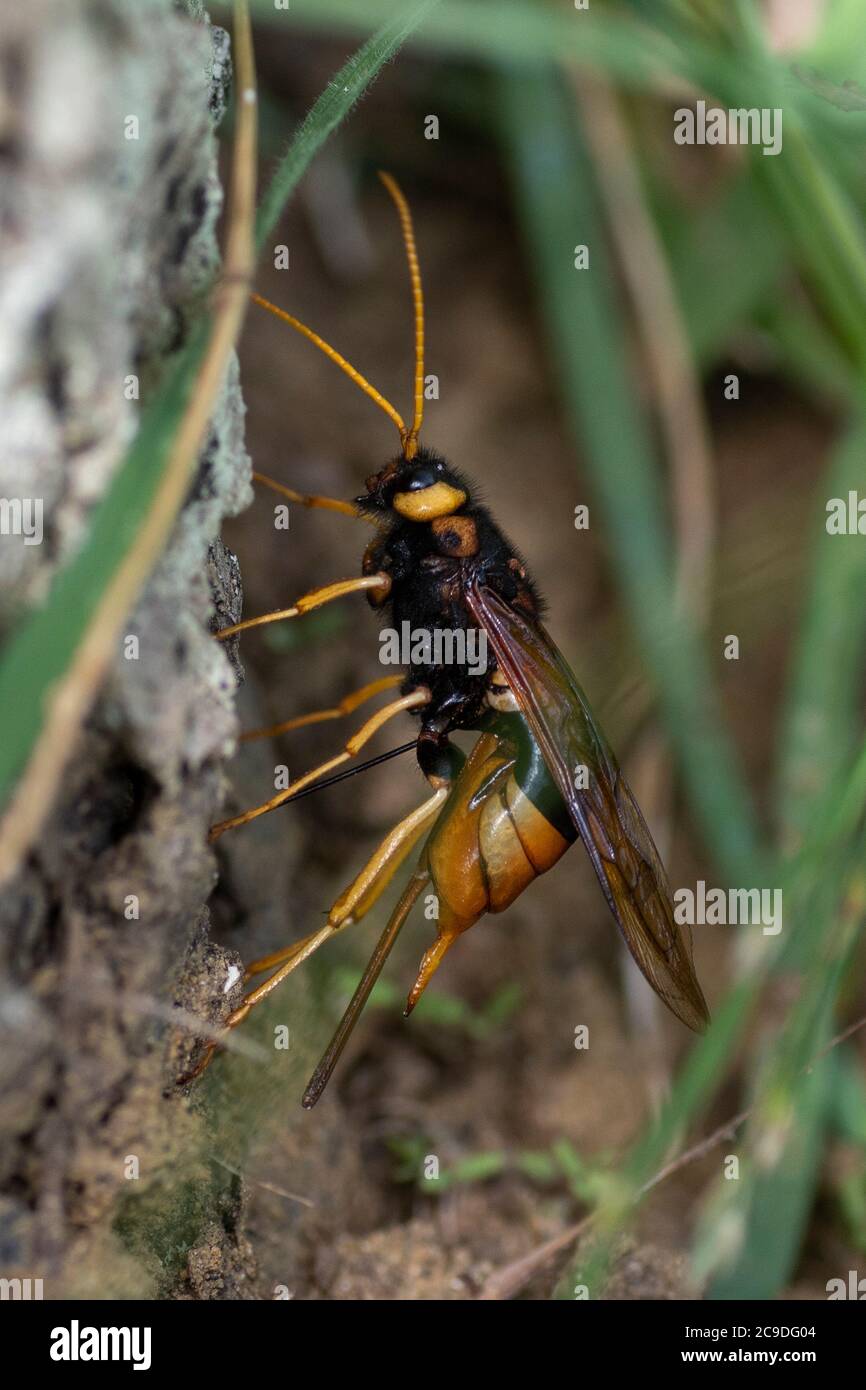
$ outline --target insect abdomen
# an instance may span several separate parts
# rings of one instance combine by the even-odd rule
[[[425,845],[423,860],[435,889],[437,937],[424,955],[418,975],[408,997],[406,1012],[412,1011],[452,943],[486,913],[504,911],[536,877],[554,865],[574,840],[576,832],[557,828],[559,798],[521,715],[515,714],[496,715],[490,731],[481,734],[458,775],[449,798]]]
[[[485,803],[479,824],[479,849],[487,873],[488,893],[488,911],[496,913],[504,910],[522,893],[533,879],[552,868],[571,843],[550,823],[521,789],[512,773],[503,787],[496,791]]]
[[[439,929],[454,933],[465,931],[487,912],[500,912],[510,905],[536,877],[553,867],[572,841],[559,831],[536,806],[517,781],[513,757],[507,756],[494,736],[481,737],[457,780],[451,804],[430,836],[427,847],[427,861],[439,903]]]

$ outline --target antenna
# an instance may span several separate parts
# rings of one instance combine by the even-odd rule
[[[346,373],[352,381],[390,417],[397,427],[402,442],[407,434],[405,423],[399,413],[388,400],[361,375],[354,366],[323,339],[301,321],[272,303],[254,291],[250,297],[258,304],[294,328],[323,352],[326,356]]]
[[[407,428],[399,412],[353,365],[321,337],[300,320],[255,292],[250,295],[253,301],[296,330],[321,351],[347,375],[394,423],[399,433],[404,456],[408,461],[415,457],[423,416],[424,362],[424,341],[425,337],[423,289],[412,220],[408,204],[396,180],[387,172],[379,171],[379,177],[396,207],[400,220],[409,268],[415,319],[414,419],[411,428]]]
[[[415,327],[414,417],[412,426],[403,439],[404,456],[408,459],[415,457],[423,416],[424,363],[425,330],[423,290],[411,212],[405,197],[395,179],[389,173],[379,170],[379,177],[396,206],[401,224],[409,269],[414,308]]]

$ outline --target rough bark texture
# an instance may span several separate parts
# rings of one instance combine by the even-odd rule
[[[192,1049],[170,1026],[172,1000],[217,1021],[239,997],[232,958],[209,941],[206,905],[216,874],[205,831],[220,803],[224,763],[236,734],[235,672],[208,630],[214,607],[238,611],[241,587],[233,557],[216,543],[221,521],[250,500],[242,400],[234,361],[210,427],[194,487],[162,560],[124,630],[139,640],[137,658],[121,643],[102,699],[90,719],[41,842],[0,906],[0,1275],[43,1277],[46,1296],[180,1293],[189,1297],[254,1296],[250,1251],[236,1233],[241,1187],[234,1175],[209,1163],[207,1122],[172,1086]],[[213,129],[224,108],[230,69],[228,36],[208,23],[199,4],[149,0],[30,0],[5,7],[0,50],[0,252],[4,265],[0,303],[0,414],[5,442],[0,465],[0,496],[44,499],[44,541],[37,547],[4,537],[0,546],[0,623],[5,628],[45,595],[51,577],[81,544],[91,511],[125,454],[142,402],[125,398],[126,379],[137,374],[143,403],[184,339],[218,261],[215,229],[222,202]]]

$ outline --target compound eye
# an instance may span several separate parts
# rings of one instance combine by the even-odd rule
[[[422,467],[415,472],[407,484],[406,490],[413,492],[419,491],[433,485],[436,480],[434,468],[430,467]]]

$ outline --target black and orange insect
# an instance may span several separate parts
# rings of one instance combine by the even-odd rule
[[[247,977],[273,971],[226,1021],[231,1029],[327,940],[365,917],[423,836],[419,859],[335,1034],[302,1098],[307,1109],[318,1100],[412,906],[428,885],[438,900],[437,936],[423,958],[405,1010],[411,1012],[453,942],[489,912],[502,912],[579,837],[584,842],[609,907],[640,970],[664,1002],[687,1026],[700,1031],[708,1021],[707,1007],[693,969],[690,941],[675,924],[669,882],[646,823],[577,681],[540,621],[541,602],[526,565],[460,472],[419,441],[423,409],[424,357],[423,295],[411,217],[404,195],[389,174],[380,175],[400,215],[410,270],[416,329],[414,416],[412,427],[351,365],[301,322],[258,296],[253,298],[312,341],[388,414],[399,430],[402,452],[366,481],[366,491],[353,503],[300,494],[258,474],[257,479],[298,503],[334,510],[375,522],[376,533],[364,552],[360,575],[306,593],[292,607],[238,623],[216,634],[222,639],[263,623],[296,617],[333,600],[359,591],[399,629],[405,620],[413,630],[484,634],[491,657],[482,673],[466,664],[421,660],[404,675],[387,676],[346,697],[337,708],[291,719],[278,729],[295,728],[354,709],[377,693],[400,685],[399,695],[365,722],[336,756],[304,775],[269,801],[213,826],[212,839],[299,796],[356,755],[383,725],[405,710],[421,721],[414,746],[433,795],[392,829],[351,884],[332,906],[324,925],[305,938],[248,966]],[[479,735],[468,757],[449,739],[454,730],[473,730]],[[211,1044],[195,1073],[202,1071],[214,1049]]]

